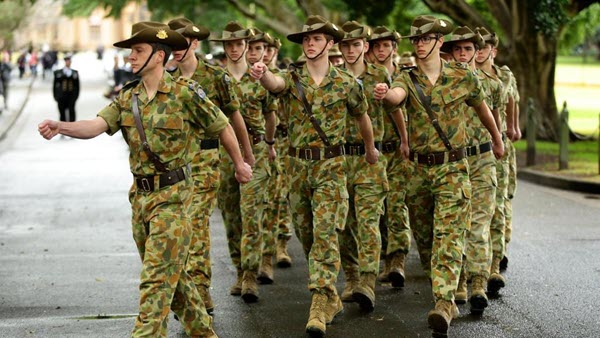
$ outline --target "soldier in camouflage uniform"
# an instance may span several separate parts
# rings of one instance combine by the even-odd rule
[[[466,123],[467,138],[467,152],[469,167],[469,175],[472,191],[471,199],[477,203],[472,203],[471,214],[471,227],[467,230],[464,260],[457,291],[455,295],[455,303],[464,304],[467,300],[467,279],[471,280],[472,291],[469,300],[472,313],[481,314],[488,305],[488,299],[485,292],[491,264],[491,249],[490,224],[494,214],[497,182],[496,171],[496,160],[491,151],[491,136],[472,109],[469,110]],[[447,42],[445,42],[441,49],[452,55],[455,61],[467,64],[470,69],[476,73],[482,85],[486,103],[491,110],[496,121],[502,86],[500,82],[486,76],[483,72],[476,69],[474,60],[477,51],[485,46],[483,37],[464,26],[457,28]],[[499,130],[500,125],[496,124]]]
[[[380,225],[382,236],[382,247],[385,263],[385,267],[380,276],[380,282],[391,282],[393,287],[403,287],[405,279],[404,265],[406,256],[410,249],[411,239],[408,209],[406,205],[406,200],[407,172],[410,164],[408,160],[409,148],[405,121],[403,117],[397,122],[397,129],[392,121],[393,114],[385,114],[384,126],[383,153],[387,161],[387,174],[390,188],[385,201],[385,214]],[[370,46],[374,53],[375,63],[385,67],[393,80],[401,74],[402,67],[394,62],[393,57],[397,51],[397,46],[401,38],[400,34],[384,26],[380,26],[375,28],[369,40]]]
[[[349,211],[345,228],[339,238],[342,267],[346,278],[346,286],[341,297],[343,301],[356,301],[363,310],[373,311],[375,302],[375,288],[381,251],[381,237],[379,229],[379,223],[384,207],[383,203],[389,189],[386,171],[387,162],[383,156],[376,164],[369,164],[364,157],[365,147],[355,121],[348,119],[346,127],[346,169],[349,198]],[[400,111],[395,107],[386,107],[383,102],[374,99],[372,89],[377,83],[386,82],[390,84],[391,80],[385,67],[367,63],[364,59],[364,53],[369,47],[367,40],[371,34],[370,28],[355,21],[348,21],[341,27],[345,32],[345,37],[339,44],[345,63],[343,67],[362,83],[369,103],[368,113],[372,124],[375,144],[379,151],[383,151],[382,144],[385,127],[385,115],[394,114],[395,120],[401,120]]]
[[[423,267],[431,279],[433,295],[436,301],[435,309],[428,313],[428,323],[435,333],[447,334],[451,320],[459,313],[454,300],[461,268],[465,233],[470,224],[471,198],[471,187],[465,146],[467,141],[465,122],[470,106],[474,108],[481,121],[492,135],[494,154],[500,157],[504,151],[500,133],[496,129],[494,118],[485,103],[482,88],[475,74],[464,64],[442,62],[439,52],[444,40],[443,35],[450,33],[452,29],[450,22],[430,16],[418,16],[412,21],[410,38],[416,54],[418,68],[402,73],[394,82],[391,89],[384,83],[375,86],[375,97],[383,99],[394,105],[404,102],[404,111],[407,115],[411,165],[407,179],[407,201],[411,225]],[[433,120],[429,118],[427,110],[418,94],[419,89],[427,96]]]
[[[291,223],[287,198],[288,192],[284,176],[283,169],[287,155],[286,153],[289,147],[288,132],[288,125],[285,112],[285,107],[281,102],[277,101],[277,123],[275,141],[275,150],[278,155],[271,163],[272,178],[270,182],[268,201],[269,206],[264,217],[263,258],[263,262],[271,262],[272,257],[275,253],[277,265],[282,268],[286,268],[291,266],[292,260],[287,250],[287,244],[292,236],[292,232],[290,227]],[[278,52],[281,47],[281,41],[277,38],[273,38],[269,43],[266,51],[263,57],[263,63],[266,64],[273,73],[278,74],[282,71],[277,66],[277,56]]]
[[[218,205],[222,212],[227,234],[230,255],[237,271],[237,280],[230,290],[231,295],[241,295],[244,301],[250,303],[258,301],[258,292],[257,279],[262,257],[262,231],[263,215],[266,204],[268,182],[271,176],[269,157],[276,156],[271,142],[274,138],[276,118],[275,114],[276,108],[270,95],[250,74],[245,55],[248,49],[257,60],[262,60],[264,44],[258,34],[256,43],[249,47],[248,40],[254,37],[254,30],[242,27],[238,22],[229,22],[223,31],[221,38],[211,40],[222,42],[227,56],[227,73],[232,79],[233,87],[240,101],[242,115],[246,124],[255,159],[253,167],[253,179],[248,183],[240,186],[233,176],[233,168],[230,161],[222,160],[220,165],[222,180],[218,196]]]
[[[477,53],[476,62],[477,67],[489,76],[502,82],[502,88],[501,101],[498,114],[501,128],[506,145],[507,153],[497,163],[497,181],[496,206],[490,229],[492,245],[492,263],[487,288],[489,293],[496,295],[506,284],[506,279],[500,273],[499,264],[505,253],[505,231],[508,195],[509,167],[509,153],[511,147],[509,137],[505,136],[508,130],[513,130],[507,115],[512,107],[513,101],[510,82],[512,74],[507,70],[502,69],[493,65],[494,49],[499,43],[498,37],[484,28],[476,28],[477,32],[483,36],[486,46]]]
[[[191,219],[193,232],[193,237],[190,246],[187,269],[203,299],[208,313],[212,313],[214,306],[209,290],[211,283],[210,238],[209,220],[216,206],[217,200],[217,193],[220,183],[220,173],[219,168],[220,156],[218,139],[209,139],[202,135],[202,130],[198,130],[197,142],[192,142],[193,150],[195,154],[192,163],[192,176],[194,183],[194,195],[192,203]],[[203,89],[210,100],[228,116],[241,143],[246,163],[253,163],[254,160],[244,121],[239,111],[239,103],[235,94],[231,88],[230,80],[226,73],[220,68],[212,66],[197,58],[194,53],[201,41],[206,39],[211,34],[206,28],[194,25],[191,21],[185,18],[173,19],[168,23],[169,27],[181,33],[187,39],[189,48],[172,53],[177,63],[177,67],[171,75],[176,78],[182,76],[189,78],[197,82]]]
[[[252,75],[261,81],[264,87],[286,102],[289,126],[289,164],[286,169],[289,192],[290,209],[296,232],[302,243],[309,265],[309,288],[312,293],[312,301],[306,331],[313,335],[322,336],[326,330],[326,323],[330,323],[336,315],[344,309],[335,287],[340,265],[338,232],[343,230],[348,210],[348,193],[346,183],[344,151],[344,136],[348,114],[356,117],[366,149],[366,158],[370,164],[376,163],[379,154],[373,143],[372,127],[367,112],[368,105],[360,84],[350,73],[335,67],[328,61],[327,54],[329,49],[344,37],[344,32],[321,16],[309,16],[301,32],[288,35],[288,40],[302,45],[307,60],[304,66],[276,76],[262,63],[255,64],[252,69]],[[302,95],[305,95],[307,107],[303,105]]]
[[[189,167],[192,158],[191,143],[195,141],[193,129],[201,129],[207,137],[218,137],[228,150],[236,164],[236,175],[241,183],[251,179],[251,169],[242,159],[233,130],[228,124],[225,115],[207,99],[202,89],[193,81],[183,78],[175,79],[163,70],[171,49],[179,50],[188,47],[184,37],[164,24],[151,22],[141,22],[133,25],[131,38],[115,43],[116,47],[131,48],[130,61],[134,72],[141,77],[141,81],[131,82],[123,88],[115,101],[98,113],[95,119],[69,123],[46,120],[39,125],[39,133],[48,140],[59,134],[84,139],[92,138],[104,132],[112,135],[121,130],[130,148],[130,167],[135,182],[130,190],[133,235],[142,259],[139,314],[136,320],[132,337],[166,337],[168,315],[170,307],[178,316],[190,337],[217,337],[212,328],[212,319],[206,312],[201,298],[191,278],[184,269],[192,234],[188,216],[193,190]],[[138,103],[141,117],[140,125],[141,131],[135,126]],[[147,136],[147,148],[143,141]]]

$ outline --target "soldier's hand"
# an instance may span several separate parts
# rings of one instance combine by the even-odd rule
[[[522,138],[522,134],[520,129],[518,126],[516,129],[515,136],[515,140],[513,141],[517,141],[521,139]]]
[[[513,140],[514,140],[515,134],[515,130],[512,128],[507,128],[506,135],[508,139]]]
[[[501,159],[504,155],[505,150],[504,148],[504,144],[500,139],[500,142],[493,142],[492,145],[492,149],[496,159]]]
[[[374,150],[367,150],[365,156],[368,163],[373,164],[377,163],[379,155],[380,155],[379,151],[375,148],[372,149]]]
[[[378,83],[374,88],[374,95],[375,99],[379,100],[383,100],[389,90],[389,88],[387,84],[385,83]]]
[[[268,145],[268,149],[269,153],[268,157],[270,161],[274,161],[276,159],[277,155],[277,153],[275,149],[274,145]]]
[[[250,181],[252,177],[252,168],[248,164],[244,162],[241,166],[236,166],[235,170],[235,174],[236,180],[240,183],[246,183]]]
[[[403,142],[400,147],[400,151],[403,159],[409,159],[410,153],[409,145],[407,143]]]
[[[251,67],[250,72],[252,77],[256,79],[260,80],[268,70],[267,66],[263,63],[261,62],[257,62]]]
[[[43,137],[48,140],[52,139],[55,136],[59,133],[59,121],[45,120],[43,122],[38,125],[38,131],[42,137]]]

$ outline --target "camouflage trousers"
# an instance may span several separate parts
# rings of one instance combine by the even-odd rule
[[[209,221],[217,203],[217,192],[219,187],[220,177],[219,165],[220,161],[219,149],[200,150],[200,158],[192,165],[192,179],[194,183],[194,190],[189,212],[191,218],[192,232],[192,238],[189,251],[189,255],[186,270],[193,280],[196,286],[210,288],[212,274],[210,256],[211,243]]]
[[[269,182],[269,186],[267,189],[267,205],[265,211],[263,225],[263,255],[275,255],[276,251],[276,239],[288,239],[292,237],[290,226],[291,221],[289,211],[287,196],[287,185],[284,179],[283,169],[285,165],[289,143],[287,137],[278,137],[275,145],[278,156],[275,160],[270,162],[272,176]]]
[[[505,201],[505,241],[506,245],[511,241],[512,233],[512,217],[513,213],[512,206],[512,200],[513,200],[517,185],[517,174],[516,151],[514,145],[509,139],[505,142],[508,155],[509,170],[508,177],[507,197],[508,197]]]
[[[191,278],[184,269],[192,236],[189,216],[187,212],[191,201],[192,187],[191,181],[183,181],[150,193],[138,191],[134,186],[130,191],[129,198],[132,208],[132,231],[142,262],[142,268],[140,276],[140,300],[139,311],[131,337],[167,337],[167,324],[170,308],[176,313],[187,334],[191,336],[209,336],[213,334],[211,317],[207,314],[202,300]]]
[[[467,233],[466,238],[465,252],[466,262],[463,264],[469,277],[477,275],[489,278],[492,257],[491,252],[491,245],[490,226],[494,213],[496,202],[496,189],[497,185],[496,166],[496,161],[495,157],[491,151],[483,154],[468,157],[469,169],[469,176],[472,188],[471,219],[471,226]]]
[[[384,222],[379,223],[386,229],[382,230],[382,239],[386,236],[387,240],[382,240],[382,249],[385,255],[390,255],[397,252],[408,254],[411,243],[411,238],[408,208],[406,202],[407,171],[411,164],[409,160],[403,159],[400,152],[384,153],[387,160],[387,176],[389,184],[389,190],[385,202],[385,207]]]
[[[247,183],[240,185],[235,178],[235,172],[233,164],[230,158],[223,149],[221,155],[221,183],[218,194],[218,206],[221,210],[227,236],[230,255],[234,265],[238,271],[258,271],[262,256],[262,228],[263,216],[266,205],[266,194],[271,173],[268,157],[267,143],[261,142],[253,146],[255,162],[252,179]]]
[[[290,209],[293,223],[296,233],[302,244],[304,252],[307,257],[309,272],[309,282],[308,287],[310,291],[326,292],[330,294],[337,292],[335,286],[340,267],[340,257],[338,241],[338,231],[343,231],[348,211],[348,194],[346,185],[345,164],[344,155],[329,159],[321,160],[305,160],[289,157],[286,178],[288,182]]]
[[[442,299],[452,301],[456,290],[461,269],[465,234],[470,226],[471,200],[471,187],[469,179],[469,171],[467,159],[439,165],[427,166],[411,162],[407,177],[407,204],[409,211],[410,223],[415,239],[423,268],[431,279],[433,294],[436,300]]]
[[[508,200],[508,182],[509,166],[508,153],[501,159],[496,161],[497,184],[496,199],[496,205],[493,218],[491,224],[490,229],[492,245],[492,258],[502,258],[505,253],[505,236],[506,214],[506,200]]]
[[[340,252],[342,268],[346,271],[358,271],[362,274],[368,273],[379,274],[379,268],[381,249],[381,237],[379,229],[379,223],[383,210],[383,202],[389,187],[386,172],[386,160],[382,156],[376,164],[369,164],[363,156],[356,156],[346,155],[346,166],[347,186],[349,197],[349,209],[344,230],[339,235]]]

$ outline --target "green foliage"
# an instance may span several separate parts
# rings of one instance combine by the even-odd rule
[[[569,0],[531,0],[527,2],[528,10],[531,16],[530,18],[536,31],[548,38],[556,38],[561,29],[569,20],[569,19],[566,9],[569,3]]]
[[[566,55],[571,54],[573,48],[579,45],[583,45],[584,49],[590,45],[600,43],[600,4],[596,3],[580,12],[569,21],[562,32],[559,43],[559,50],[561,54]]]
[[[363,1],[365,0],[345,0],[348,9],[348,13],[350,18],[367,24],[373,26],[387,24],[389,12],[389,9],[394,8],[396,4],[396,0]]]
[[[12,39],[13,32],[25,18],[30,7],[30,1],[16,1],[8,0],[6,1],[0,1],[0,41],[1,43],[0,48],[10,47],[10,43]]]

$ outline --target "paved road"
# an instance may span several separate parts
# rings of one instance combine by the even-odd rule
[[[128,168],[127,149],[120,135],[102,135],[92,140],[57,139],[47,142],[37,135],[36,126],[41,120],[58,116],[51,94],[50,82],[38,80],[34,84],[30,100],[9,134],[0,144],[0,337],[127,337],[132,327],[138,300],[137,290],[140,264],[130,228],[130,214],[127,193],[131,180]],[[514,242],[510,247],[511,264],[506,275],[509,284],[502,298],[494,300],[481,320],[470,317],[467,306],[461,306],[462,316],[452,324],[452,335],[456,337],[596,337],[600,322],[600,292],[600,200],[580,194],[556,190],[520,182],[515,208]],[[212,219],[214,277],[212,294],[216,303],[215,328],[221,337],[303,337],[310,303],[310,294],[306,288],[307,268],[298,242],[295,238],[290,246],[295,265],[290,269],[276,269],[276,284],[260,287],[261,299],[258,304],[248,305],[227,293],[235,274],[228,256],[221,217],[217,211]],[[411,251],[407,265],[407,286],[401,291],[378,285],[376,310],[370,314],[361,313],[355,304],[346,305],[346,312],[328,328],[327,337],[430,337],[425,317],[433,304],[425,275],[420,270],[416,253]],[[93,118],[98,110],[108,103],[101,95],[105,82],[99,65],[85,69],[83,56],[78,67],[83,78],[82,95],[77,105],[79,118]],[[168,337],[186,337],[179,324],[171,319]]]

